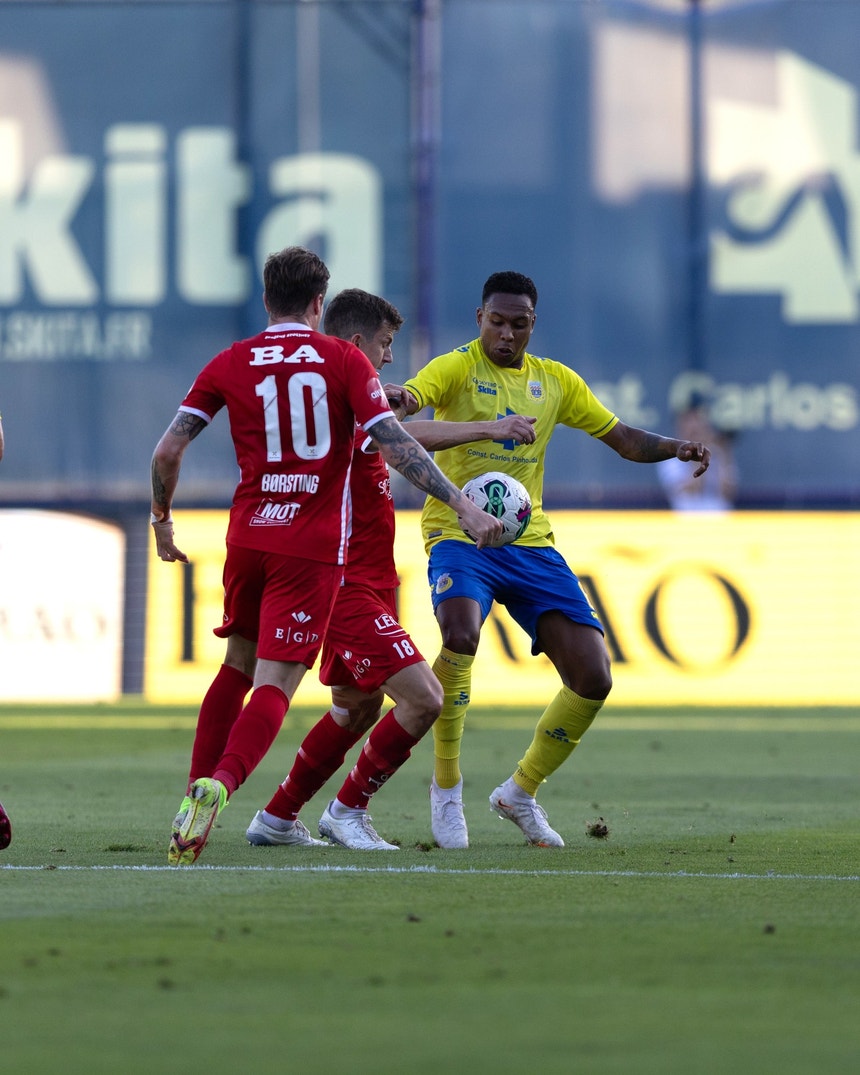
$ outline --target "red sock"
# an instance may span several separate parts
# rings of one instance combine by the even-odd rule
[[[253,681],[242,672],[230,665],[222,665],[207,692],[200,707],[191,758],[188,785],[198,778],[211,775],[221,757],[233,725],[241,712],[245,697],[252,686]]]
[[[370,798],[410,756],[411,750],[418,741],[397,722],[393,708],[378,722],[365,743],[354,767],[336,797],[344,806],[355,809],[366,809]]]
[[[251,697],[234,724],[223,753],[212,776],[226,785],[229,796],[233,794],[264,757],[280,731],[289,705],[289,699],[278,687],[268,684],[255,689]]]
[[[288,776],[278,788],[265,810],[277,817],[287,820],[295,820],[300,810],[342,765],[347,752],[360,738],[360,734],[338,725],[329,712],[309,731],[298,750],[296,758]]]

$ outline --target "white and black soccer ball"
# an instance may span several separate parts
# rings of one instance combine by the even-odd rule
[[[516,479],[502,472],[487,472],[468,481],[462,489],[463,493],[480,508],[502,522],[503,530],[495,545],[509,544],[522,536],[530,522],[532,508],[530,496],[524,485]],[[463,530],[469,537],[473,537],[458,518]]]

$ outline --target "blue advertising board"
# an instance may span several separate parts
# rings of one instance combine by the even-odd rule
[[[355,285],[384,293],[407,317],[388,379],[403,380],[425,358],[473,339],[482,283],[493,270],[516,269],[534,278],[540,295],[531,350],[573,366],[627,423],[672,433],[675,412],[699,398],[734,442],[742,506],[855,507],[860,503],[860,268],[860,178],[857,113],[860,79],[851,44],[860,38],[860,5],[814,3],[569,2],[565,0],[357,0],[353,3],[214,0],[51,4],[23,0],[0,5],[0,402],[7,439],[0,494],[6,503],[146,503],[150,453],[198,369],[224,345],[263,326],[260,269],[267,252],[295,242],[317,248],[332,268],[332,291]],[[547,462],[547,504],[658,507],[665,501],[653,468],[632,466],[576,432],[560,431]],[[186,506],[226,504],[235,482],[235,462],[223,419],[185,463],[180,499]]]

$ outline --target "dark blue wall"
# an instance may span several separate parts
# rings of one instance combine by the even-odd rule
[[[857,120],[860,5],[796,2],[696,4],[496,0],[328,3],[214,2],[23,3],[0,4],[0,402],[8,444],[0,478],[2,502],[113,504],[147,500],[149,455],[198,369],[223,345],[262,326],[259,267],[267,251],[296,241],[317,247],[333,267],[333,288],[355,285],[383,291],[407,316],[390,379],[403,380],[425,357],[472,339],[481,286],[489,272],[512,267],[533,276],[541,295],[532,350],[571,364],[627,422],[671,432],[674,410],[693,394],[705,396],[718,423],[734,434],[743,505],[855,506],[860,502],[860,406],[858,400],[860,185]],[[663,502],[653,468],[631,466],[578,433],[562,430],[547,465],[548,503],[657,506]],[[226,502],[236,474],[223,418],[187,460],[180,497],[185,505]]]

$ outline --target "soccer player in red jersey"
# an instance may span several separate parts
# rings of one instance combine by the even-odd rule
[[[230,512],[224,573],[224,619],[216,634],[227,639],[225,664],[245,675],[244,693],[253,674],[251,697],[229,728],[221,755],[210,761],[210,772],[195,779],[174,823],[167,859],[173,865],[194,863],[204,846],[216,816],[270,748],[302,677],[318,655],[342,575],[350,524],[349,478],[356,422],[373,437],[386,461],[426,493],[440,497],[465,518],[482,548],[499,534],[500,524],[475,507],[440,471],[392,413],[372,363],[353,345],[318,332],[330,272],[316,253],[291,246],[267,259],[263,275],[268,327],[258,335],[233,344],[210,361],[198,375],[172,423],[158,443],[153,456],[151,517],[159,558],[168,562],[189,560],[175,544],[171,511],[185,449],[225,405],[241,476]]]
[[[349,749],[375,724],[354,768],[325,810],[319,824],[320,832],[333,842],[355,850],[398,850],[397,846],[382,839],[374,829],[367,809],[370,797],[405,761],[412,747],[427,732],[440,712],[443,697],[438,680],[397,617],[396,592],[399,582],[394,560],[395,517],[388,468],[371,437],[357,434],[350,478],[353,517],[344,582],[338,593],[322,650],[320,680],[332,688],[332,706],[302,741],[292,769],[264,810],[256,813],[245,835],[253,845],[307,845],[316,843],[298,818],[299,811],[341,766]],[[382,298],[356,288],[340,292],[325,309],[325,332],[350,341],[365,353],[378,371],[392,361],[392,342],[403,320],[396,308]],[[512,415],[495,421],[477,422],[412,421],[408,429],[427,450],[435,450],[480,439],[533,438],[532,420]],[[375,757],[388,759],[384,773],[373,773]],[[379,721],[385,694],[396,705]]]

